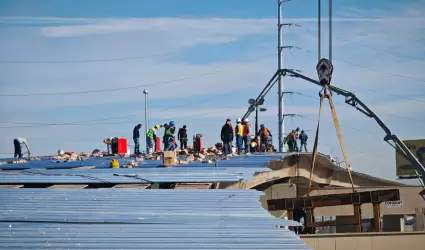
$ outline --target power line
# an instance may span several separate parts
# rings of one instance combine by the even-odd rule
[[[368,48],[374,50],[384,53],[389,54],[394,56],[412,60],[416,60],[418,61],[425,62],[425,60],[420,58],[408,56],[406,55],[397,54],[389,50],[384,49],[375,47],[370,45],[359,42],[346,39],[337,36],[333,36],[337,39],[346,42],[357,44]],[[304,29],[310,32],[314,32],[312,29],[305,27],[301,25],[296,25],[296,26]],[[417,41],[424,40],[422,39],[418,39]]]
[[[409,117],[396,115],[394,114],[382,113],[382,115],[387,116],[391,116],[404,119],[417,122],[425,123],[425,120],[416,119]],[[318,99],[320,98],[316,97],[309,95],[304,94],[297,92],[295,92],[296,94],[310,98],[320,100]]]
[[[253,60],[230,67],[217,70],[197,75],[170,80],[164,81],[148,84],[137,85],[125,87],[115,88],[103,89],[89,90],[81,91],[67,92],[45,93],[37,93],[29,94],[31,93],[23,94],[0,94],[1,97],[18,97],[39,96],[43,96],[66,95],[71,95],[82,94],[93,93],[104,92],[124,90],[132,89],[156,85],[166,84],[176,82],[194,79],[222,72],[227,71],[238,68],[254,63],[267,59],[269,58],[267,57],[257,60]]]
[[[57,123],[48,123],[26,122],[0,122],[0,123],[15,124],[28,124],[28,126],[5,126],[0,128],[18,128],[35,127],[56,126],[79,125],[103,124],[110,124],[131,123],[129,122],[124,122],[102,123],[97,123],[95,122],[110,120],[125,118],[137,116],[144,114],[145,113],[141,112],[135,114],[123,116],[112,117],[92,120],[80,121],[75,122]],[[212,97],[204,100],[188,103],[174,107],[162,109],[154,112],[157,113],[162,112],[178,108],[186,107],[208,102],[212,100],[216,100],[218,97]],[[223,96],[235,93],[240,92],[240,90],[235,90],[230,92],[222,93],[222,97]],[[251,84],[245,84],[245,86],[257,86],[257,83],[253,83]]]
[[[81,63],[86,63],[105,62],[126,61],[131,60],[135,60],[151,58],[156,57],[173,55],[180,54],[183,52],[181,51],[179,52],[159,53],[155,54],[138,56],[127,57],[107,58],[102,59],[80,60],[67,60],[45,61],[16,61],[10,60],[0,61],[0,64],[60,64]],[[229,41],[231,42],[225,42],[217,44],[213,44],[213,46],[220,46],[232,43],[234,41]],[[191,50],[200,50],[203,48],[194,48]]]

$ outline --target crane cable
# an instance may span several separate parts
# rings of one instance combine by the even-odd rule
[[[352,176],[352,169],[350,164],[349,164],[344,145],[337,116],[336,111],[332,98],[332,94],[329,89],[327,84],[319,93],[320,99],[320,103],[318,120],[315,138],[313,149],[311,166],[311,170],[309,180],[308,194],[310,193],[312,184],[313,174],[317,153],[319,133],[320,127],[320,119],[324,100],[326,97],[329,101],[330,108],[334,124],[337,134],[341,149],[347,168],[350,179],[353,192],[355,192],[354,184]]]

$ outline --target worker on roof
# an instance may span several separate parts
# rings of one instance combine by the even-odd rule
[[[288,152],[294,152],[294,142],[295,134],[295,130],[292,130],[288,135],[286,138],[286,142],[288,146]]]
[[[187,144],[188,138],[187,132],[186,125],[183,125],[183,127],[179,129],[178,134],[178,139],[180,142],[180,149],[183,150],[187,148]]]
[[[250,126],[249,121],[246,117],[246,119],[244,119],[242,124],[244,129],[243,130],[243,141],[245,152],[246,154],[250,154],[250,150],[251,136],[251,124]]]
[[[134,155],[141,154],[140,149],[140,145],[139,141],[140,135],[140,131],[139,131],[142,126],[143,125],[139,124],[135,126],[133,130],[133,140],[135,145],[134,146]]]
[[[148,148],[148,154],[151,154],[153,151],[154,143],[156,140],[157,134],[156,136],[157,130],[162,126],[158,125],[153,126],[155,127],[149,129],[146,136],[147,140],[147,143],[146,141]]]
[[[111,138],[106,138],[102,141],[107,145],[107,151],[108,155],[111,154],[111,146],[113,137],[109,137]]]
[[[230,154],[232,154],[232,144],[234,136],[234,133],[230,118],[228,118],[223,126],[221,130],[221,139],[223,143],[223,154],[226,156]]]
[[[240,154],[242,153],[243,139],[243,133],[244,129],[242,123],[241,118],[237,118],[236,123],[237,123],[235,127],[236,140],[236,144],[238,152],[238,154]]]
[[[264,124],[261,124],[259,129],[258,134],[260,138],[260,142],[261,144],[260,148],[260,152],[267,152],[269,149],[269,145],[268,140],[269,142],[269,136],[273,136],[272,135],[269,129],[264,126]]]
[[[29,148],[27,144],[26,138],[18,137],[13,140],[14,148],[14,158],[18,157],[21,158],[23,157],[22,148],[22,146],[20,145],[24,144],[27,149],[28,159],[30,156],[30,152]]]
[[[300,130],[298,126],[295,130],[294,135],[294,151],[297,152],[299,151],[299,148],[298,143]]]
[[[163,138],[163,142],[165,146],[164,151],[174,151],[175,147],[175,123],[174,121],[170,121],[170,122],[165,128],[164,136]]]
[[[304,130],[302,130],[299,136],[300,142],[300,151],[301,153],[304,145],[305,152],[307,152],[307,143],[308,137]]]

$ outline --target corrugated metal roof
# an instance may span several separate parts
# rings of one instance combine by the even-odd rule
[[[45,168],[50,169],[66,169],[85,166],[96,166],[96,168],[105,168],[109,167],[110,160],[114,158],[119,160],[121,165],[125,165],[131,162],[134,159],[130,158],[104,157],[106,158],[89,158],[82,161],[61,162],[57,162],[54,160],[43,159],[20,164],[11,164],[1,165],[0,169],[10,170],[17,169]],[[282,158],[286,154],[272,153],[261,154],[246,156],[238,156],[232,157],[228,160],[219,160],[217,165],[227,167],[255,167],[264,166],[265,163]],[[162,161],[154,160],[148,160],[139,165],[142,167],[156,167],[162,164]],[[205,163],[197,162],[192,162],[189,164],[180,166],[193,167],[205,166]]]
[[[234,182],[251,179],[256,172],[262,172],[271,170],[263,167],[254,168],[230,167],[211,167],[209,164],[202,167],[193,167],[159,168],[103,169],[81,169],[59,170],[35,170],[13,171],[4,171],[0,172],[0,184],[48,183],[56,184],[107,183],[119,183],[126,184],[149,183],[164,183],[187,182]]]
[[[54,248],[59,249],[219,249],[309,249],[299,237],[286,229],[277,229],[276,225],[286,226],[297,225],[296,222],[277,219],[271,216],[261,205],[259,199],[263,193],[255,190],[118,190],[110,189],[76,190],[33,189],[0,189],[2,200],[0,207],[0,245],[7,249],[35,248],[40,249]]]

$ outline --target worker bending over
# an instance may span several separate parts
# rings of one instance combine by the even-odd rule
[[[153,151],[154,143],[156,140],[157,134],[156,136],[157,131],[160,127],[160,125],[155,125],[154,127],[149,129],[146,136],[147,140],[148,152],[146,153],[151,154]]]
[[[221,130],[221,139],[223,143],[223,154],[227,156],[228,155],[232,153],[232,143],[234,135],[234,133],[230,118],[228,118],[223,126]]]
[[[140,135],[140,131],[139,131],[142,126],[143,125],[139,124],[135,126],[133,130],[133,140],[135,145],[134,146],[134,154],[141,154],[140,149],[140,145],[139,141]]]
[[[248,119],[244,119],[243,122],[243,129],[244,127],[243,134],[243,140],[245,151],[246,154],[250,154],[251,135],[251,126]]]
[[[269,140],[269,136],[273,136],[272,135],[270,131],[270,130],[265,127],[264,124],[262,124],[260,125],[260,129],[258,132],[258,136],[259,134],[261,144],[260,148],[260,152],[266,152],[269,150],[269,146],[268,142]]]
[[[178,134],[178,139],[180,142],[180,149],[183,150],[187,148],[187,144],[188,138],[187,132],[186,125],[183,125],[183,127],[179,129]]]
[[[241,118],[237,118],[236,123],[237,121],[236,127],[235,125],[236,142],[237,149],[239,154],[243,153],[242,152],[243,140],[243,136],[244,128],[241,121]]]
[[[165,129],[163,140],[163,142],[165,146],[164,151],[174,151],[175,147],[175,123],[174,121],[170,121],[169,125],[166,126]]]
[[[22,158],[23,154],[22,153],[22,146],[20,145],[24,144],[27,149],[28,159],[30,156],[30,151],[26,142],[26,139],[21,137],[17,138],[16,137],[13,141],[14,145],[14,157],[15,159],[18,155],[19,158]]]

